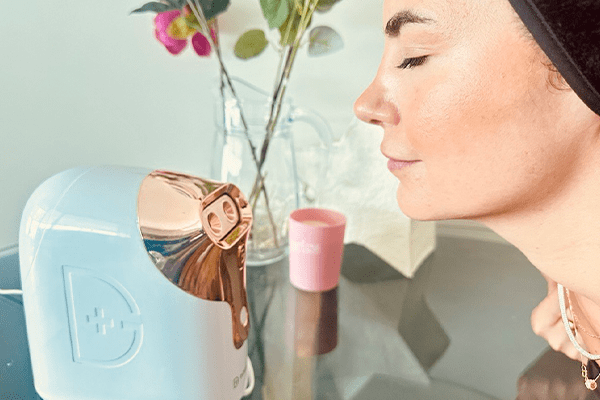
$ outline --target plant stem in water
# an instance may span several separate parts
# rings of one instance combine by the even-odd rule
[[[258,178],[263,182],[265,177],[262,177],[261,165],[257,159],[256,150],[250,138],[247,124],[242,109],[241,102],[238,97],[224,63],[222,57],[219,44],[213,40],[208,24],[201,6],[197,0],[193,0],[195,4],[192,4],[192,0],[186,0],[196,18],[205,32],[205,36],[211,45],[215,50],[220,68],[221,80],[223,83],[223,77],[233,96],[237,103],[244,131],[250,147],[253,159],[257,169]],[[277,232],[277,228],[271,211],[269,205],[269,201],[267,191],[265,186],[261,184],[261,189],[259,192],[263,193],[269,219],[272,226],[274,236],[275,246],[279,248],[279,242]]]
[[[271,104],[271,109],[269,119],[266,128],[265,138],[261,147],[260,158],[258,162],[258,172],[250,197],[251,202],[255,201],[255,197],[258,197],[259,183],[261,180],[262,167],[265,161],[268,148],[271,139],[274,133],[276,125],[279,119],[284,98],[293,64],[303,36],[318,2],[318,0],[306,0],[299,24],[299,28],[293,44],[288,46],[288,50],[282,53],[282,57],[285,57],[284,66],[278,81],[275,87]],[[289,28],[286,33],[286,40],[289,33]]]

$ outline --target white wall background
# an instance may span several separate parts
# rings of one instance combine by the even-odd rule
[[[129,15],[130,11],[143,4],[144,0],[92,1],[55,0],[24,3],[17,1],[4,2],[0,18],[0,249],[16,244],[21,211],[29,195],[46,178],[65,169],[82,164],[115,164],[168,169],[208,176],[209,146],[213,130],[211,88],[217,74],[216,59],[199,59],[189,46],[180,56],[171,56],[153,36],[153,14]],[[374,76],[382,51],[381,0],[342,0],[328,13],[315,16],[313,25],[327,24],[339,31],[346,45],[341,52],[319,58],[309,58],[304,51],[298,58],[292,76],[289,92],[297,105],[316,109],[327,118],[336,135],[341,135],[353,119],[352,103]],[[232,48],[238,36],[247,29],[266,26],[257,0],[234,0],[220,22],[225,59],[230,72],[266,89],[271,88],[277,63],[276,52],[270,47],[257,59],[243,62],[232,57]]]

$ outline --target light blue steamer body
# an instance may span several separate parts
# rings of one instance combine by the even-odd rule
[[[247,353],[247,340],[237,349],[234,341],[233,306],[225,301],[206,300],[183,289],[165,276],[150,255],[140,230],[138,199],[142,182],[153,172],[149,170],[115,167],[74,168],[58,174],[46,181],[33,193],[24,210],[20,234],[21,274],[27,331],[36,390],[44,400],[130,399],[159,400],[191,399],[222,400],[239,399],[247,393],[248,381],[254,381]]]

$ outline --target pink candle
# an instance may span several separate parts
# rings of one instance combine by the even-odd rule
[[[329,225],[325,222],[318,220],[306,220],[301,222],[303,223],[303,224],[311,226],[327,226]]]
[[[330,210],[313,208],[295,210],[290,214],[289,225],[289,251],[290,281],[296,288],[307,291],[324,291],[332,289],[338,286],[344,245],[344,236],[346,219],[343,214]]]

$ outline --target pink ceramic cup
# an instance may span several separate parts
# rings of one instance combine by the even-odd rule
[[[290,278],[292,285],[301,290],[310,291],[326,291],[334,288],[338,285],[344,246],[344,236],[346,219],[343,214],[331,210],[315,208],[297,209],[289,215],[289,256]]]

